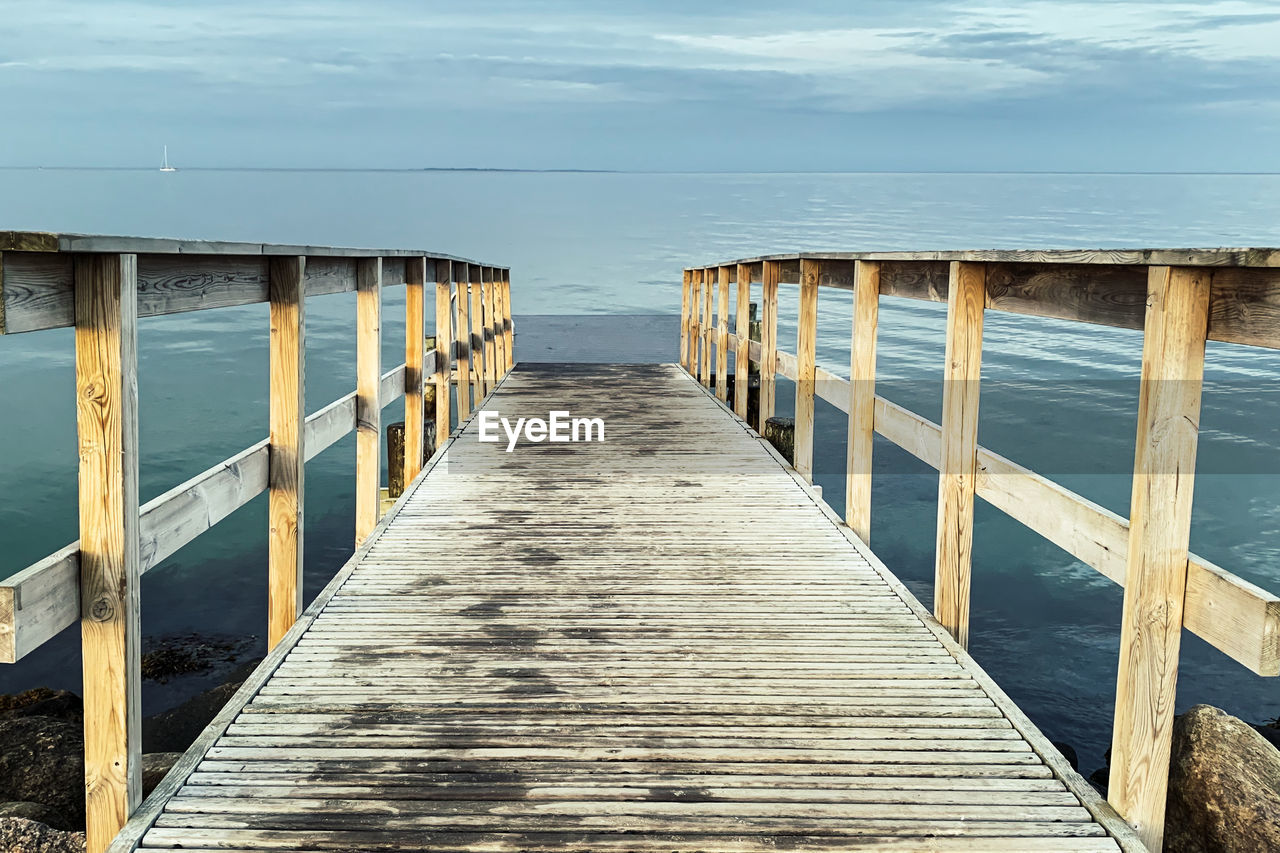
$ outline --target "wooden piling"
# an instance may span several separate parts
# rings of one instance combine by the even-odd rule
[[[272,257],[269,264],[270,334],[269,458],[268,617],[268,648],[273,648],[290,629],[303,609],[303,531],[305,480],[304,420],[305,416],[305,316],[304,285],[305,257]]]
[[[486,394],[496,386],[499,375],[497,363],[498,346],[497,339],[497,309],[494,282],[495,273],[493,267],[484,267],[482,271],[482,285],[484,312],[484,321],[482,327],[482,335],[484,340],[485,382]]]
[[[729,267],[721,265],[718,269],[718,286],[716,320],[717,339],[716,344],[716,370],[715,389],[717,398],[723,401],[727,400],[728,368],[729,357],[728,340],[729,288]]]
[[[701,339],[700,343],[702,351],[699,377],[705,387],[710,387],[712,381],[711,364],[712,334],[712,304],[714,295],[713,276],[712,268],[703,269],[703,289]]]
[[[504,268],[502,283],[503,297],[505,350],[507,358],[506,366],[507,372],[515,365],[513,316],[512,312],[510,280],[510,271]]]
[[[765,260],[762,264],[762,315],[759,420],[758,428],[762,434],[767,420],[773,416],[775,408],[777,361],[777,339],[778,287],[781,276],[781,266],[779,262]]]
[[[435,300],[435,397],[436,449],[443,445],[450,432],[451,424],[450,398],[451,386],[452,355],[455,348],[452,317],[452,261],[438,259],[435,263],[436,295]]]
[[[362,544],[377,524],[380,515],[381,429],[381,335],[380,331],[382,258],[362,258],[357,261],[357,307],[356,486],[356,545]]]
[[[851,338],[850,394],[847,449],[846,520],[856,535],[866,543],[870,541],[872,469],[876,367],[876,345],[878,318],[880,268],[877,262],[858,261],[855,265],[855,281]]]
[[[820,261],[801,259],[797,347],[797,374],[795,398],[795,470],[808,482],[813,483],[813,465],[814,402],[816,371],[816,345],[818,292],[822,266]]]
[[[679,352],[679,361],[682,367],[688,370],[690,364],[688,351],[690,330],[691,292],[691,281],[692,275],[691,270],[685,268],[682,274],[682,292]]]
[[[737,340],[735,366],[735,384],[734,407],[736,413],[745,420],[748,412],[750,363],[750,288],[751,274],[750,265],[738,264],[736,276],[736,318],[735,331]]]
[[[472,374],[473,397],[471,408],[478,408],[482,400],[488,393],[485,368],[486,356],[484,340],[483,283],[483,267],[472,265],[469,270],[470,319],[471,327],[470,341],[471,349],[471,359],[470,363]]]
[[[406,259],[405,419],[405,447],[402,476],[405,483],[412,482],[421,470],[424,444],[424,395],[425,375],[424,368],[426,348],[425,320],[426,310],[425,296],[426,264],[425,256]],[[388,478],[391,482],[390,468]]]
[[[471,392],[471,345],[472,341],[469,318],[470,292],[470,265],[466,263],[454,263],[454,273],[457,284],[456,300],[457,392],[459,422],[468,418],[472,409]]]
[[[103,852],[141,800],[140,659],[139,591],[140,587],[137,386],[137,260],[134,254],[79,255],[73,261],[76,362],[76,401],[79,462],[80,586],[82,641],[87,851]]]

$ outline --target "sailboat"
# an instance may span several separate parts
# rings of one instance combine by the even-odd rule
[[[169,165],[167,154],[167,145],[164,146],[163,162],[160,171],[165,172],[175,172],[176,168]]]

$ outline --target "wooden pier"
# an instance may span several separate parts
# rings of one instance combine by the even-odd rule
[[[777,255],[685,270],[679,365],[517,365],[506,269],[427,253],[0,234],[0,332],[76,325],[81,451],[81,539],[0,584],[0,655],[14,661],[77,620],[84,636],[89,850],[749,851],[770,849],[1159,850],[1180,633],[1188,628],[1258,675],[1280,674],[1280,599],[1187,551],[1201,374],[1206,339],[1280,347],[1280,252],[1268,250]],[[966,652],[974,500],[984,498],[1126,588],[1110,803],[1100,799]],[[265,661],[147,801],[138,804],[138,576],[262,491],[271,491],[271,651]],[[1132,518],[1119,517],[975,442],[984,311],[1003,310],[1145,330]],[[136,316],[255,302],[271,302],[271,437],[139,508],[136,491]],[[921,606],[869,549],[872,433],[883,435],[939,469],[938,555],[933,608]],[[937,425],[874,394],[877,304],[886,294],[948,303],[943,421]],[[300,612],[303,462],[356,430],[357,550],[307,610]],[[357,291],[357,391],[308,416],[301,409],[305,299],[341,290]],[[848,513],[839,519],[812,486],[814,400],[821,396],[849,414]],[[605,420],[604,442],[479,441],[484,414],[546,418],[555,410]],[[850,379],[816,364],[819,287],[853,291]],[[406,394],[405,493],[379,518],[380,409]],[[408,287],[406,363],[386,373],[380,367],[380,290],[399,282]],[[796,421],[794,468],[754,431],[774,411],[779,376],[794,381]],[[778,347],[779,285],[799,284],[797,352]],[[760,423],[746,424],[746,370],[760,363]],[[436,349],[424,349],[427,281],[436,281]],[[749,341],[746,306],[760,283],[762,340]],[[425,419],[435,417],[440,445],[422,465]],[[436,383],[436,411],[423,405],[426,381]],[[736,413],[723,404],[732,379]]]

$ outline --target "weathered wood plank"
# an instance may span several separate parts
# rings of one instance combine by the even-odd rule
[[[303,283],[306,261],[303,256],[274,258],[270,259],[270,353],[268,554],[268,644],[273,647],[286,633],[303,609],[303,538],[305,479],[305,307]]]
[[[1174,703],[1186,587],[1191,514],[1211,276],[1208,271],[1153,266],[1149,276],[1130,525],[1112,748],[1113,758],[1108,799],[1152,850],[1161,849],[1174,715]]]
[[[75,293],[77,424],[79,452],[79,510],[81,537],[80,573],[85,747],[86,834],[89,853],[103,851],[141,800],[140,564],[138,474],[136,257],[127,254],[78,256],[74,265]]]

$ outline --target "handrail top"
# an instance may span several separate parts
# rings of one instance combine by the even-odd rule
[[[757,264],[765,261],[796,262],[803,260],[834,261],[962,262],[1191,266],[1280,268],[1280,248],[1223,248],[1084,249],[1010,250],[993,249],[967,250],[849,252],[807,252],[765,255],[687,267],[694,270]]]
[[[468,258],[417,249],[390,249],[356,248],[221,241],[193,240],[169,238],[21,231],[0,231],[0,251],[72,253],[189,254],[195,255],[254,256],[380,257],[422,257],[506,270],[508,267],[482,263]]]

